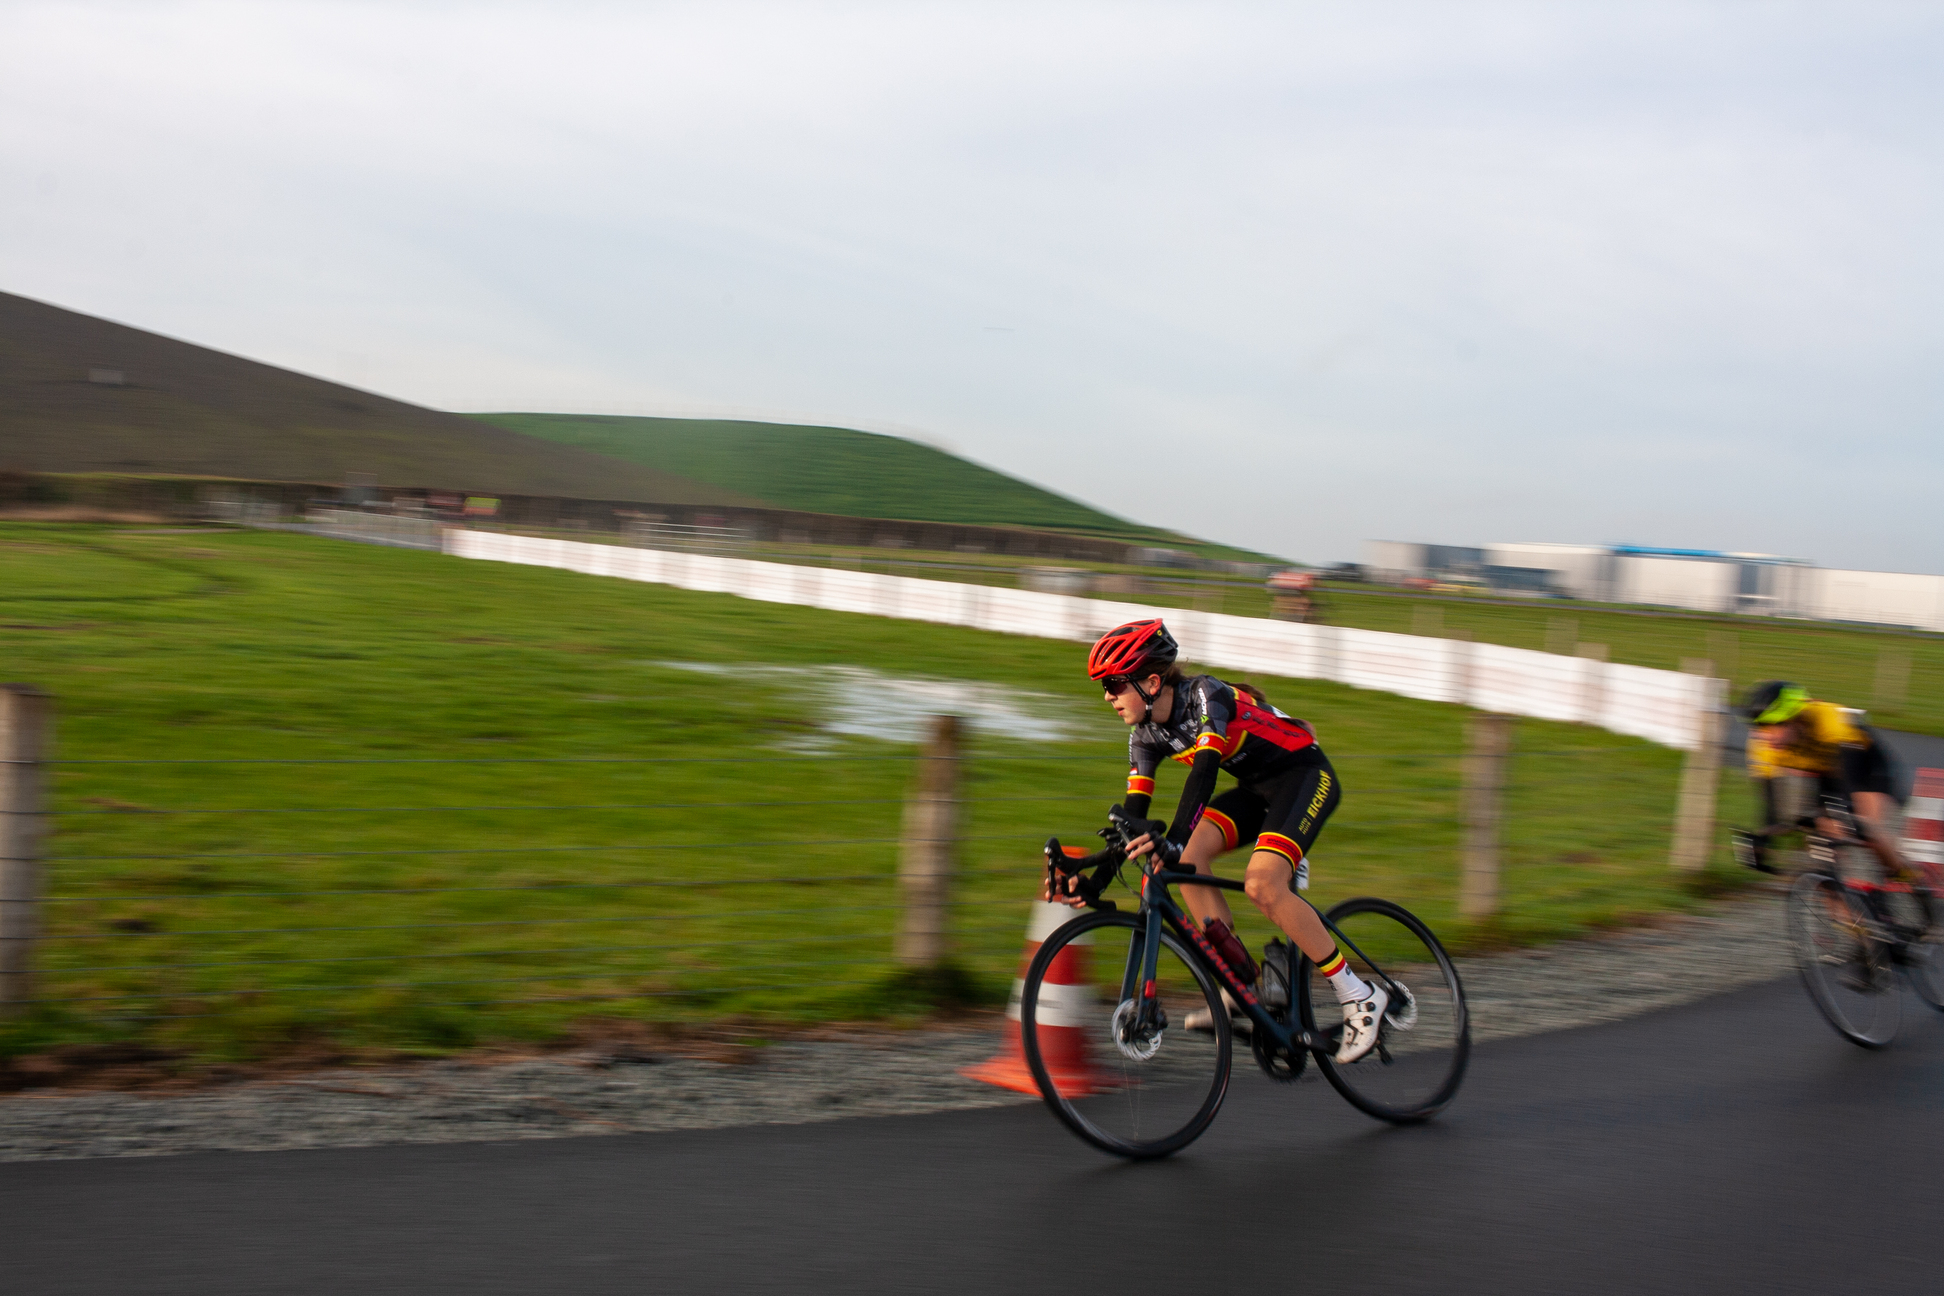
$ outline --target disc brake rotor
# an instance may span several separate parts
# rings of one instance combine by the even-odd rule
[[[1395,995],[1384,1015],[1387,1025],[1400,1030],[1411,1030],[1418,1021],[1418,1006],[1415,996],[1403,982],[1394,980],[1390,983]]]
[[[1144,1062],[1150,1060],[1159,1052],[1165,1030],[1165,1019],[1147,1026],[1136,1025],[1141,1001],[1127,998],[1118,1005],[1112,1018],[1111,1031],[1112,1040],[1117,1050],[1130,1059]]]

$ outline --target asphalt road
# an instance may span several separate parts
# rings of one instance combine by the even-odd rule
[[[1910,999],[1904,1033],[1890,1050],[1869,1054],[1835,1038],[1789,980],[1622,1023],[1483,1046],[1456,1106],[1429,1127],[1393,1130],[1358,1116],[1321,1083],[1282,1087],[1244,1073],[1212,1131],[1167,1163],[1112,1162],[1071,1137],[1038,1105],[926,1116],[608,1138],[6,1165],[0,1168],[0,1288],[8,1293],[875,1292],[1571,1292],[1935,1292],[1944,1286],[1944,1023]]]

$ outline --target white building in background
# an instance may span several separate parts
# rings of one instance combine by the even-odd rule
[[[1625,546],[1596,546],[1532,543],[1493,544],[1475,548],[1371,540],[1365,547],[1369,578],[1382,582],[1458,577],[1483,582],[1502,593],[1667,607],[1703,612],[1756,614],[1897,626],[1944,632],[1944,576],[1823,569],[1803,561],[1772,555]]]

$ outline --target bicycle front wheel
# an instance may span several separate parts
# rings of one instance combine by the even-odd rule
[[[1439,941],[1426,925],[1402,907],[1386,900],[1366,897],[1344,901],[1325,915],[1340,933],[1339,949],[1363,981],[1384,986],[1392,996],[1376,1048],[1356,1062],[1340,1066],[1332,1058],[1343,1030],[1342,1011],[1333,988],[1306,957],[1302,962],[1296,999],[1304,1011],[1303,1025],[1317,1038],[1315,1055],[1322,1073],[1343,1097],[1370,1116],[1402,1125],[1433,1117],[1454,1098],[1468,1065],[1470,1041],[1468,1015],[1459,975]]]
[[[1883,1047],[1894,1035],[1899,1023],[1901,998],[1889,947],[1871,932],[1875,921],[1837,879],[1818,872],[1804,872],[1792,884],[1788,898],[1788,930],[1792,950],[1811,1000],[1833,1028],[1852,1043],[1871,1048]]]
[[[1899,887],[1881,893],[1884,915],[1897,929],[1900,945],[1895,956],[1912,988],[1920,999],[1935,1010],[1944,1011],[1944,952],[1939,943],[1944,934],[1933,921],[1937,902],[1924,891]]]
[[[1063,925],[1043,943],[1025,975],[1018,1012],[1024,1053],[1045,1102],[1078,1136],[1109,1153],[1139,1159],[1167,1156],[1192,1142],[1211,1123],[1226,1095],[1233,1048],[1228,1016],[1216,982],[1164,928],[1154,977],[1159,1009],[1144,1019],[1139,986],[1146,920],[1127,913],[1094,911]],[[1185,1030],[1185,1017],[1199,1009],[1210,1013],[1209,1031]],[[1136,987],[1124,997],[1123,985]]]

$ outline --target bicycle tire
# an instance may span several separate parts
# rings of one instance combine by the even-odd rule
[[[1928,937],[1912,941],[1906,951],[1906,960],[1903,966],[1905,976],[1919,1000],[1940,1013],[1944,1013],[1944,948]]]
[[[1916,890],[1891,891],[1883,896],[1885,911],[1897,925],[1903,943],[1897,952],[1897,960],[1907,981],[1919,999],[1934,1010],[1944,1012],[1944,950],[1939,943],[1944,934],[1935,921],[1937,901],[1926,893]]]
[[[1232,1032],[1217,983],[1195,956],[1164,928],[1156,980],[1168,1026],[1156,1034],[1125,1041],[1120,1029],[1122,975],[1146,920],[1121,912],[1092,912],[1064,924],[1043,942],[1024,977],[1019,1006],[1022,1049],[1044,1102],[1080,1138],[1106,1152],[1140,1161],[1167,1156],[1186,1146],[1208,1128],[1226,1097],[1232,1065]],[[1118,956],[1106,958],[1088,985],[1084,959],[1069,955],[1076,943],[1109,933],[1105,946]],[[1172,1023],[1198,1005],[1211,1013],[1212,1032],[1205,1039]],[[1078,1072],[1074,1062],[1076,1044],[1086,1051],[1079,1055],[1089,1070]],[[1058,961],[1063,979],[1046,980]],[[1106,1003],[1092,990],[1107,987]],[[1124,943],[1110,939],[1115,931],[1125,936]]]
[[[1442,1111],[1455,1096],[1468,1068],[1470,1044],[1468,1007],[1456,968],[1430,928],[1402,906],[1371,896],[1344,901],[1328,911],[1327,918],[1411,995],[1413,1012],[1408,1023],[1396,1002],[1388,1011],[1378,1047],[1354,1064],[1338,1065],[1333,1055],[1342,1026],[1335,995],[1307,958],[1302,961],[1295,998],[1303,1013],[1303,1023],[1318,1042],[1312,1049],[1321,1072],[1342,1097],[1367,1115],[1395,1124],[1420,1124]],[[1347,947],[1340,950],[1366,981],[1377,978],[1365,958]]]
[[[1897,977],[1886,947],[1870,934],[1875,920],[1836,878],[1811,870],[1799,875],[1788,890],[1787,929],[1792,952],[1812,1003],[1837,1033],[1854,1044],[1868,1048],[1884,1048],[1896,1034],[1901,1011]]]

